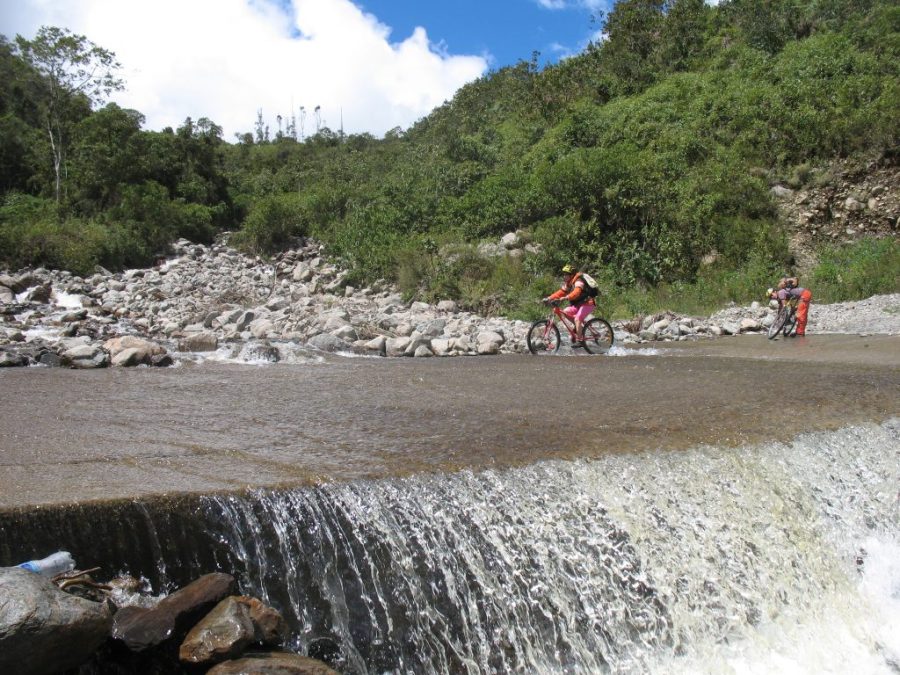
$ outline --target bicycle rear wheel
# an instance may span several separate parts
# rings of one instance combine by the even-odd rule
[[[614,332],[610,324],[605,320],[601,318],[593,318],[584,324],[584,346],[586,351],[591,354],[606,353],[612,346],[614,342]]]
[[[778,336],[778,335],[784,326],[787,319],[788,311],[786,307],[782,307],[776,315],[775,319],[768,329],[768,338],[773,339]]]
[[[540,320],[534,322],[530,328],[526,338],[527,346],[531,353],[537,355],[549,355],[554,354],[559,350],[560,344],[560,333],[558,328],[555,323],[548,320]]]
[[[785,337],[790,337],[796,329],[796,313],[793,309],[787,313],[785,322],[783,327],[782,332]]]

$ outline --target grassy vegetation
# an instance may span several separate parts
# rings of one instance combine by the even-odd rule
[[[819,263],[813,272],[809,281],[810,287],[815,289],[817,300],[821,302],[837,302],[865,298],[875,294],[887,293],[900,291],[900,244],[895,238],[886,238],[878,239],[866,238],[854,244],[840,247],[826,247],[821,254]]]

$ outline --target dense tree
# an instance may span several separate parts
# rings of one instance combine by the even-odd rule
[[[69,131],[72,125],[89,112],[90,106],[99,103],[112,92],[123,88],[123,81],[115,75],[120,67],[113,53],[96,45],[83,36],[55,27],[42,27],[32,41],[17,35],[16,44],[24,60],[42,76],[43,92],[40,101],[44,125],[49,141],[55,178],[54,191],[56,201],[60,202]]]
[[[797,4],[764,0],[621,0],[604,19],[605,35],[581,54],[541,69],[536,55],[463,86],[452,99],[409,128],[391,130],[382,138],[333,132],[314,108],[315,132],[305,133],[306,109],[271,136],[262,115],[230,145],[212,120],[188,118],[177,130],[143,131],[140,113],[110,105],[92,112],[90,98],[82,91],[68,94],[64,130],[68,135],[69,200],[52,201],[55,180],[46,121],[48,78],[20,49],[0,40],[0,87],[0,255],[7,264],[54,264],[89,269],[92,262],[114,265],[145,263],[179,235],[206,242],[223,229],[239,229],[233,241],[261,254],[273,254],[302,236],[313,235],[350,268],[348,280],[361,285],[382,276],[400,282],[405,292],[431,298],[449,294],[475,309],[512,311],[529,305],[547,281],[545,273],[567,259],[592,268],[607,287],[606,297],[628,296],[629,288],[684,288],[702,298],[739,300],[787,263],[785,240],[769,193],[773,180],[842,156],[895,162],[900,135],[900,10],[891,0],[811,0]],[[521,261],[482,256],[479,247],[509,230],[522,230],[539,251]],[[875,247],[864,255],[890,261],[897,255]],[[626,302],[629,311],[646,311],[641,302]]]

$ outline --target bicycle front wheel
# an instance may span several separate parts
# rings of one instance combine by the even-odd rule
[[[768,329],[768,339],[775,339],[784,326],[787,319],[788,311],[786,307],[782,307],[778,312],[773,322]]]
[[[614,332],[610,324],[605,320],[601,318],[593,318],[584,324],[584,346],[586,351],[591,354],[595,354],[606,353],[613,346],[614,340]]]
[[[531,353],[537,355],[549,355],[554,354],[559,350],[560,344],[560,333],[558,328],[554,322],[547,320],[540,320],[534,322],[530,328],[526,340],[527,346]]]

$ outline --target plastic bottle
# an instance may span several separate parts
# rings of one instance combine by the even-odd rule
[[[46,577],[52,577],[58,574],[72,570],[75,566],[75,562],[71,554],[66,551],[60,551],[42,559],[29,561],[18,565],[19,567]]]

